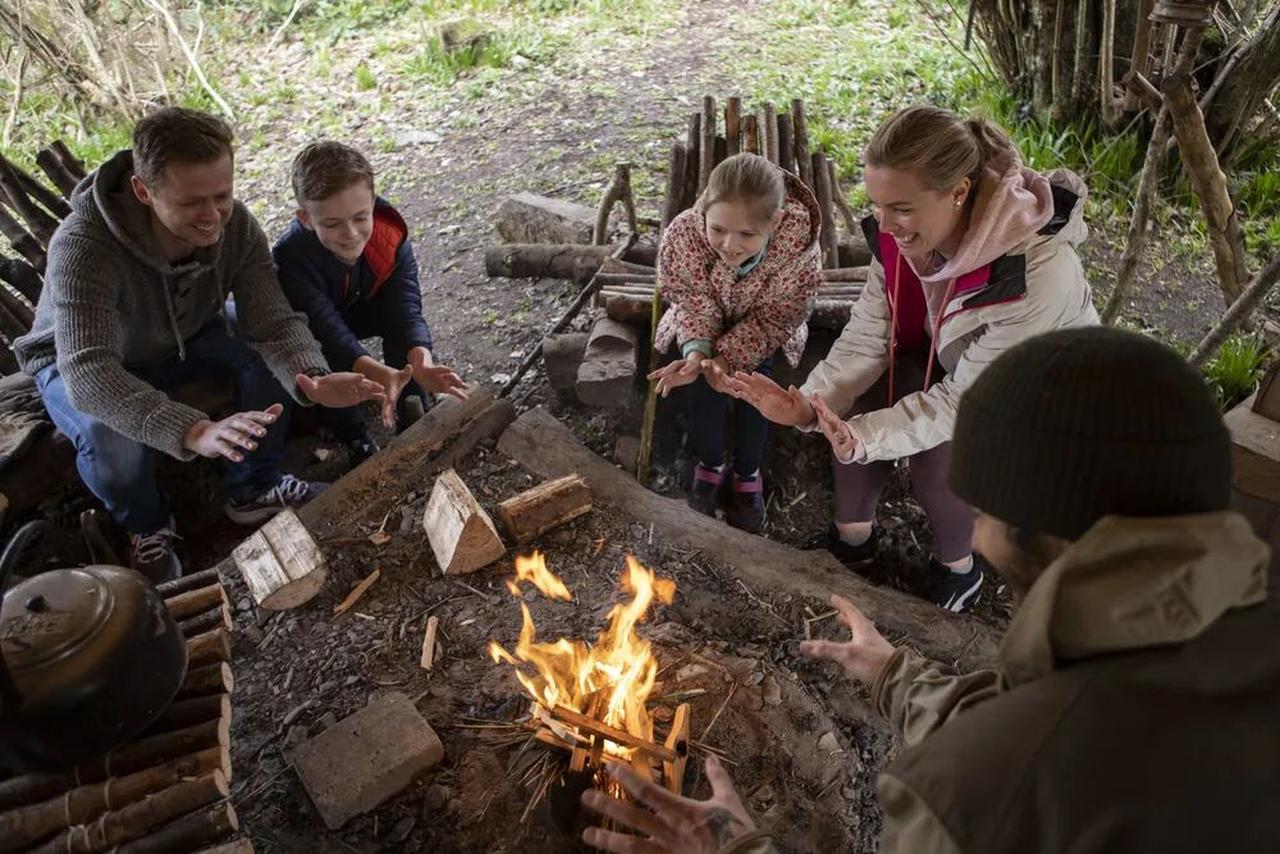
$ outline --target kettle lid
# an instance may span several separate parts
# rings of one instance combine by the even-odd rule
[[[95,567],[45,571],[20,583],[5,593],[0,606],[0,649],[9,668],[13,670],[36,668],[64,657],[80,647],[101,629],[116,606],[115,592]]]

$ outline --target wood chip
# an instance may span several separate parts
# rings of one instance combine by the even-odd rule
[[[420,664],[421,668],[428,671],[432,670],[435,661],[437,644],[437,636],[439,621],[437,616],[431,615],[427,622],[425,636],[422,646]]]
[[[369,537],[369,541],[376,546],[381,546],[388,542],[392,539],[391,535],[382,530],[377,530]]]
[[[335,616],[343,613],[352,607],[377,580],[380,576],[380,569],[376,567],[373,572],[355,586],[347,596],[339,605],[335,606],[333,613]]]

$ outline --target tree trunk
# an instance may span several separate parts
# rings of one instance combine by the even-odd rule
[[[1217,151],[1228,155],[1223,161],[1229,161],[1231,154],[1238,150],[1240,141],[1247,138],[1244,133],[1261,110],[1268,109],[1266,99],[1280,81],[1280,4],[1276,4],[1252,39],[1240,48],[1240,55],[1221,83],[1205,117],[1207,131]]]

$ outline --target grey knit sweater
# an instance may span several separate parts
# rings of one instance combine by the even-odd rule
[[[73,211],[51,240],[44,286],[31,332],[13,342],[20,369],[32,376],[55,360],[73,405],[124,435],[182,460],[195,456],[182,445],[183,436],[207,414],[176,401],[130,372],[125,366],[150,364],[185,355],[184,343],[221,312],[228,294],[234,292],[239,329],[291,396],[305,404],[293,378],[297,373],[324,374],[329,369],[303,315],[292,310],[279,285],[265,235],[251,213],[238,201],[217,245],[195,252],[191,260],[174,267],[164,257],[152,239],[149,209],[136,200],[127,182],[132,172],[132,152],[118,153],[76,187],[71,203]]]

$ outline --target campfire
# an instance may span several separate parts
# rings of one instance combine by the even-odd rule
[[[594,643],[563,638],[550,642],[537,640],[535,624],[527,604],[521,601],[522,627],[513,653],[491,640],[488,649],[493,662],[505,662],[513,666],[516,677],[533,700],[527,725],[538,742],[569,753],[569,768],[547,768],[533,800],[530,808],[557,782],[569,792],[559,800],[575,799],[587,785],[603,786],[602,770],[605,762],[623,762],[676,792],[680,792],[688,749],[689,707],[678,706],[667,737],[660,743],[654,740],[654,723],[647,705],[660,669],[649,642],[634,632],[656,603],[670,604],[676,592],[675,582],[657,575],[628,554],[620,586],[631,598],[612,607],[607,625]],[[574,598],[561,579],[548,569],[543,554],[516,557],[516,575],[506,586],[517,599],[523,595],[522,584],[530,584],[548,598],[569,602]]]

